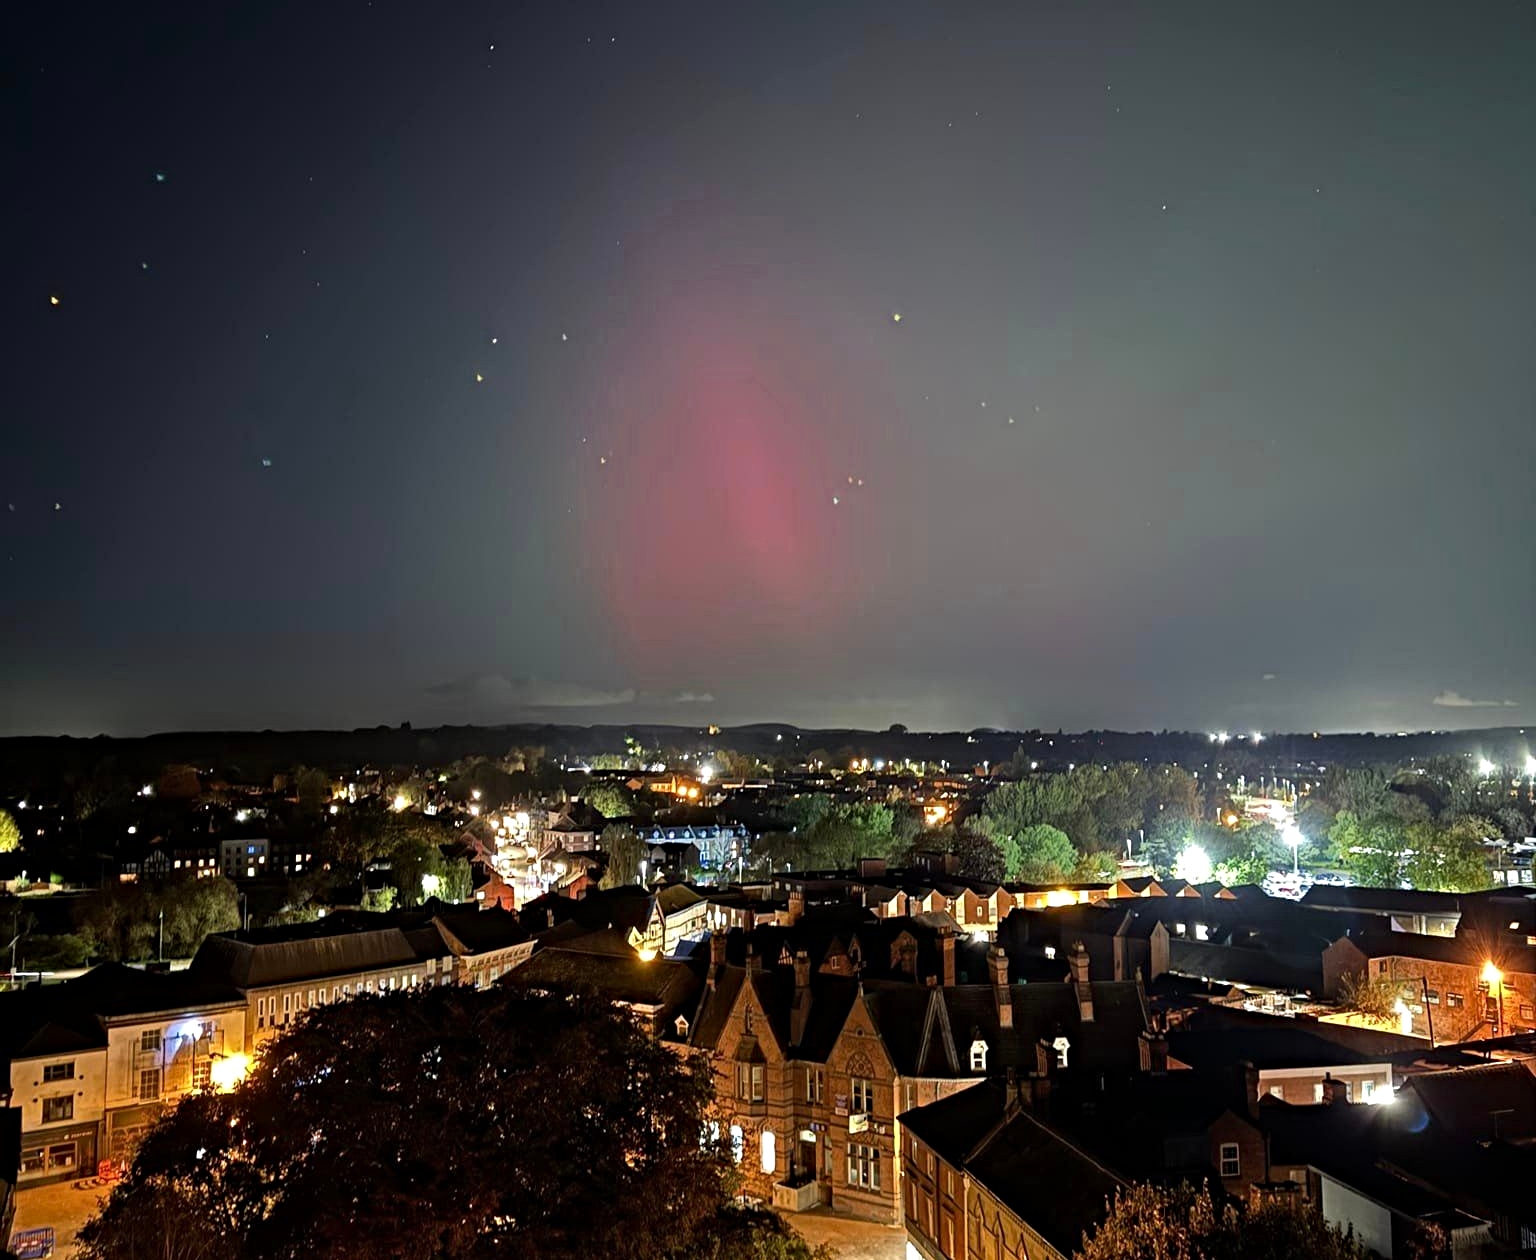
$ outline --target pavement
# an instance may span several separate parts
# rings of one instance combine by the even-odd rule
[[[74,1238],[79,1229],[94,1213],[111,1188],[93,1178],[18,1190],[16,1198],[17,1208],[12,1233],[36,1227],[51,1226],[55,1229],[55,1260],[71,1260],[75,1253]]]
[[[813,1245],[825,1244],[838,1260],[905,1260],[906,1236],[904,1228],[855,1219],[837,1214],[824,1206],[807,1212],[785,1214],[785,1219]]]

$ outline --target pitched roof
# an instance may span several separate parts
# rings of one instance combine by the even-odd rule
[[[1018,1107],[1009,1105],[1006,1083],[989,1080],[899,1117],[903,1126],[953,1167],[958,1167],[1064,1256],[1079,1249],[1084,1234],[1103,1220],[1120,1180],[1061,1135]]]
[[[501,982],[520,987],[559,987],[594,993],[614,1001],[662,1008],[663,1017],[679,1013],[690,1014],[701,983],[697,970],[685,962],[662,959],[643,961],[630,949],[626,956],[559,948],[542,948],[526,963],[508,973]]]
[[[202,942],[187,972],[192,977],[248,989],[330,975],[341,975],[417,962],[418,953],[399,926],[373,926],[368,920],[347,916],[335,916],[310,923],[210,935]]]

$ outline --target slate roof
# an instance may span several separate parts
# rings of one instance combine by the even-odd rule
[[[614,1001],[660,1008],[663,1021],[680,1013],[691,1016],[702,981],[697,969],[685,962],[662,959],[643,961],[630,949],[625,956],[609,953],[580,951],[557,947],[540,949],[529,961],[510,972],[499,983],[528,988],[564,988],[593,993]]]
[[[961,1169],[1062,1254],[1071,1255],[1081,1246],[1083,1235],[1105,1218],[1111,1198],[1121,1183],[1117,1177],[1057,1133],[1016,1106],[1009,1106],[1005,1083],[989,1080],[899,1117],[903,1126],[953,1167]]]
[[[348,974],[402,965],[418,961],[418,953],[399,926],[376,926],[352,917],[335,916],[310,923],[210,935],[203,941],[187,972],[193,978],[228,984],[243,990],[305,980],[319,976]]]
[[[1403,1088],[1414,1093],[1437,1125],[1459,1137],[1480,1141],[1498,1136],[1505,1141],[1536,1138],[1536,1077],[1522,1064],[1492,1064],[1487,1066],[1424,1074],[1411,1078]]]

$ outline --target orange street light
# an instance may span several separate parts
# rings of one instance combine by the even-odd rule
[[[1481,973],[1481,979],[1491,986],[1497,986],[1501,984],[1503,979],[1503,972],[1489,959],[1484,964]]]

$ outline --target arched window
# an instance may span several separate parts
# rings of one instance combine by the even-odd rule
[[[765,1129],[761,1134],[760,1143],[760,1166],[762,1172],[772,1174],[776,1169],[776,1138],[772,1130]]]
[[[733,1163],[738,1165],[742,1162],[744,1155],[744,1132],[740,1125],[732,1124],[729,1129],[730,1146]]]
[[[988,1045],[983,1039],[978,1038],[971,1043],[970,1052],[970,1070],[975,1071],[985,1071],[987,1066]]]

